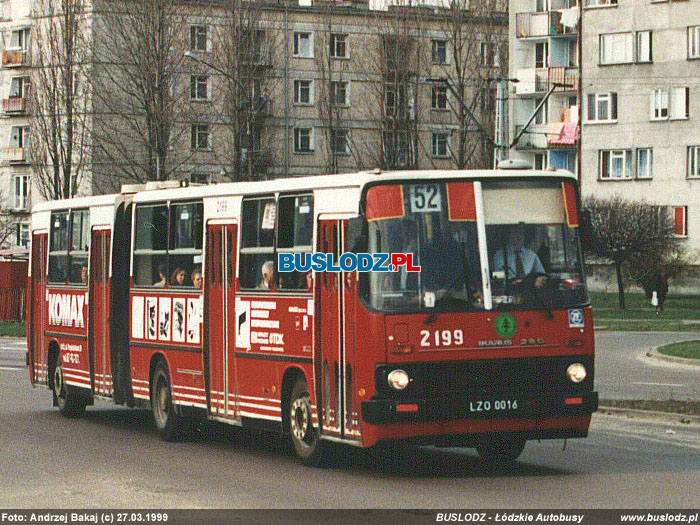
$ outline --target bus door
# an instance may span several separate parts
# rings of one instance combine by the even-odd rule
[[[359,424],[359,411],[360,407],[357,389],[355,385],[356,355],[356,316],[358,296],[357,285],[357,272],[352,272],[343,272],[342,315],[342,347],[344,355],[344,372],[343,376],[344,390],[344,404],[343,408],[344,418],[344,437],[351,439],[361,439]],[[349,252],[353,250],[354,239],[348,238],[348,221],[344,219],[341,223],[342,238],[341,246],[344,246],[344,251]]]
[[[29,340],[30,363],[32,367],[32,379],[35,384],[47,384],[48,376],[47,350],[44,336],[46,309],[45,301],[47,272],[46,264],[47,260],[47,248],[48,234],[34,234],[32,242],[32,267],[31,286],[29,299],[30,303],[30,315],[28,320],[30,324],[29,335]]]
[[[107,229],[93,229],[91,236],[91,246],[89,284],[89,309],[88,342],[93,392],[99,395],[112,396],[112,388],[109,331],[110,303],[109,272],[111,231]]]
[[[343,291],[340,274],[332,272],[323,272],[318,276],[316,285],[320,290],[320,306],[318,310],[320,314],[317,319],[320,325],[320,343],[315,347],[320,349],[320,381],[317,380],[317,400],[324,433],[341,436],[344,434],[344,423],[342,402],[344,389],[343,379],[344,363],[341,310]],[[319,220],[318,251],[324,253],[333,253],[334,261],[338,260],[340,241],[340,221],[334,220]]]
[[[207,375],[209,411],[211,415],[230,419],[235,418],[238,411],[236,371],[234,357],[236,328],[235,305],[235,274],[237,235],[237,225],[232,223],[208,224],[207,231],[205,302],[206,302],[207,343],[204,349],[204,368]]]

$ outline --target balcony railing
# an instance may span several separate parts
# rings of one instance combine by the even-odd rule
[[[547,149],[547,144],[546,125],[530,125],[527,131],[520,138],[516,146],[516,150]],[[523,127],[523,125],[515,125],[515,135],[519,134]]]
[[[2,65],[5,67],[20,67],[29,65],[29,52],[22,50],[14,50],[10,51],[2,51]]]
[[[573,8],[546,12],[520,13],[516,13],[516,36],[519,38],[542,37],[568,35],[575,35],[577,32],[576,27],[578,19],[578,13],[577,8]]]
[[[579,135],[579,129],[577,120],[568,121],[550,122],[546,124],[530,125],[527,131],[521,137],[516,145],[516,150],[553,149],[567,149],[574,148],[578,145]],[[516,136],[524,125],[515,125],[515,132]],[[569,113],[565,111],[564,117],[569,118]]]
[[[26,163],[27,158],[26,155],[26,148],[22,147],[12,147],[4,149],[3,154],[3,161],[11,163]]]
[[[5,113],[14,114],[23,113],[27,113],[28,101],[26,98],[18,97],[13,97],[6,99],[2,100],[2,108]]]
[[[567,87],[557,87],[554,92],[574,92],[578,90],[578,82],[579,76],[577,67],[552,67],[548,68],[531,68],[518,70],[517,76],[520,82],[516,84],[516,94],[523,95],[545,93],[551,88],[553,84],[563,84]]]

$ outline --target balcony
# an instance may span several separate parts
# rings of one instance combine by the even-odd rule
[[[576,92],[578,88],[579,73],[577,67],[551,67],[549,68],[536,68],[522,69],[518,70],[517,75],[520,82],[516,84],[516,95],[523,96],[546,93],[551,88],[553,84],[564,84],[568,87],[557,87],[554,92],[559,93]]]
[[[30,65],[29,60],[29,52],[22,50],[15,50],[11,51],[2,51],[2,63],[3,67],[21,67]]]
[[[10,97],[10,98],[2,100],[2,109],[4,113],[9,114],[24,114],[27,112],[28,104],[28,99],[20,97]]]
[[[22,147],[12,147],[4,149],[3,154],[3,161],[8,162],[11,164],[19,164],[27,162],[26,152],[26,148]]]
[[[516,145],[516,150],[568,149],[576,148],[579,140],[579,129],[577,117],[578,108],[575,106],[568,110],[562,111],[562,118],[567,120],[536,125],[531,124],[527,132],[523,134]],[[519,133],[524,125],[515,125],[515,135]]]
[[[521,13],[516,13],[516,34],[517,38],[523,38],[577,35],[578,15],[579,13],[578,8],[571,8],[545,12]]]
[[[516,145],[516,150],[531,150],[535,149],[539,150],[547,149],[547,137],[546,133],[547,129],[547,125],[539,125],[531,124],[528,129],[528,131],[523,134]],[[515,136],[522,130],[523,125],[515,125]]]

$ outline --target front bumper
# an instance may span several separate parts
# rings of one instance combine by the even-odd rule
[[[521,395],[495,395],[484,397],[459,399],[455,398],[413,399],[375,399],[362,402],[362,420],[372,424],[385,424],[409,422],[441,422],[467,420],[500,419],[549,419],[553,418],[588,415],[596,411],[598,407],[598,393],[593,391],[573,393],[571,392],[540,395],[525,394]]]

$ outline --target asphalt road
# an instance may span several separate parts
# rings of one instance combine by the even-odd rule
[[[333,465],[324,469],[304,468],[277,440],[210,422],[188,433],[184,441],[172,444],[160,442],[148,411],[117,408],[103,402],[89,408],[84,419],[64,419],[51,405],[50,393],[45,388],[30,388],[21,349],[10,350],[0,341],[0,438],[0,508],[40,507],[45,508],[326,508],[562,508],[697,508],[697,488],[700,484],[700,427],[668,421],[654,422],[595,414],[588,439],[561,441],[530,442],[512,469],[490,472],[471,449],[411,448],[393,460],[376,458],[361,451],[340,449]]]

